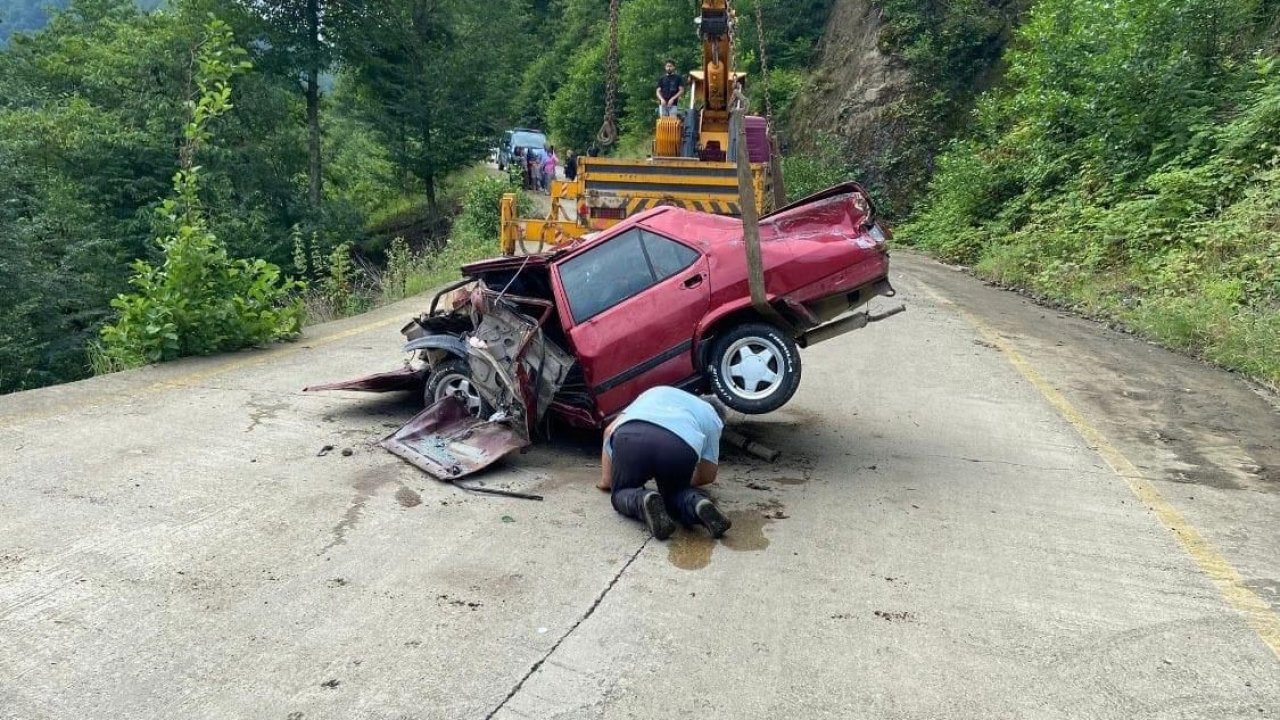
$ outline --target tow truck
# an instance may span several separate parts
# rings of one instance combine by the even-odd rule
[[[736,20],[728,0],[702,0],[695,25],[702,45],[702,67],[690,73],[692,90],[677,117],[658,117],[649,158],[582,157],[575,181],[553,181],[550,190],[550,212],[544,219],[522,219],[517,216],[517,195],[507,194],[501,200],[501,250],[507,255],[566,244],[590,232],[604,230],[633,215],[660,205],[741,218],[743,200],[739,185],[737,145],[739,136],[745,134],[757,216],[785,203],[776,149],[766,117],[733,113],[735,102],[743,103],[746,73],[733,70],[733,39]],[[598,140],[601,145],[610,146],[617,136],[613,110],[617,70],[617,17],[619,0],[611,0],[606,78],[606,113]],[[740,133],[734,122],[744,122],[744,132]]]

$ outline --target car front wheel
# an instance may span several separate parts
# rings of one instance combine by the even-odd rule
[[[458,397],[466,405],[469,412],[474,416],[480,416],[485,409],[485,403],[472,382],[468,362],[456,358],[439,363],[431,374],[425,386],[424,397],[425,404],[429,406],[449,396]]]
[[[747,414],[761,414],[775,411],[789,401],[797,389],[801,378],[801,363],[798,349],[793,339],[775,326],[764,323],[746,323],[733,328],[716,339],[712,346],[706,369],[707,376],[716,395],[733,410]]]

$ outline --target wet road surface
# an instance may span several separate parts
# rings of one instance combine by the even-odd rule
[[[506,463],[483,482],[544,495],[541,503],[473,495],[435,482],[376,447],[376,441],[415,411],[415,398],[300,393],[302,385],[395,367],[399,328],[421,299],[313,329],[296,345],[173,364],[0,399],[0,718],[1084,718],[1269,718],[1280,716],[1280,425],[1274,399],[1229,375],[994,288],[925,259],[899,252],[892,278],[911,309],[904,315],[804,351],[804,379],[795,401],[773,416],[730,419],[738,429],[784,452],[775,465],[729,453],[714,492],[735,523],[723,543],[687,532],[660,543],[615,514],[593,485],[599,462],[589,438],[565,437]]]

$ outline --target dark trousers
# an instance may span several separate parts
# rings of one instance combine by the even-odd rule
[[[696,504],[706,496],[692,487],[692,477],[699,460],[698,454],[678,436],[659,426],[642,421],[633,420],[620,425],[612,434],[612,504],[617,512],[632,518],[643,520],[641,501],[645,492],[644,486],[649,479],[653,479],[671,517],[684,525],[697,525]]]

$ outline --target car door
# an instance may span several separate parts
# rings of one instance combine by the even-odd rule
[[[709,305],[708,261],[704,253],[690,244],[683,243],[635,225],[609,239],[555,263],[553,268],[562,321],[603,419],[622,409],[643,390],[658,385],[678,385],[696,376],[692,353],[694,334]]]

